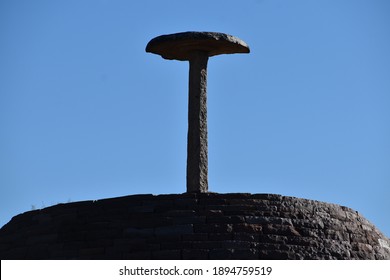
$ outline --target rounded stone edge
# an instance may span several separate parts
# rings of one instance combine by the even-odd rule
[[[267,258],[286,259],[390,259],[390,240],[373,225],[356,211],[350,208],[331,203],[274,194],[224,193],[183,193],[185,194],[134,195],[90,201],[84,201],[57,205],[24,213],[14,217],[11,222],[0,230],[0,255],[9,258],[13,256],[20,258],[46,258],[51,251],[29,251],[41,244],[50,244],[57,248],[59,238],[72,238],[76,236],[73,227],[80,223],[80,218],[88,224],[83,225],[81,233],[88,235],[92,229],[92,237],[107,237],[114,232],[106,228],[113,215],[142,215],[147,218],[158,214],[154,224],[146,227],[129,224],[123,229],[119,223],[120,232],[129,237],[134,236],[139,241],[149,240],[152,236],[166,238],[177,235],[189,240],[182,242],[183,247],[189,241],[202,246],[209,244],[206,256],[212,260],[219,249],[210,245],[215,244],[227,246],[219,256],[241,259],[241,255],[233,253],[239,246],[251,244],[246,238],[260,238],[261,247],[252,248],[257,255],[244,255],[250,258],[258,256]],[[51,257],[88,258],[92,257],[101,258],[102,254],[106,257],[111,245],[99,243],[99,246],[110,246],[95,248],[80,248],[75,251],[69,252],[69,256],[51,254]],[[174,256],[162,251],[154,252],[154,244],[149,244],[152,250],[148,256],[143,256],[140,251],[122,257],[127,258],[191,258],[195,252],[188,252],[187,246],[177,250]],[[239,240],[218,241],[212,240],[202,243],[208,232],[214,234],[215,230],[218,238],[234,234]],[[51,223],[60,223],[61,227],[66,226],[70,232],[64,237],[62,233],[49,231]],[[22,240],[22,247],[9,247],[9,241],[15,238]],[[134,242],[121,238],[113,242],[121,253],[122,242]],[[178,222],[167,226],[162,217],[170,217]],[[166,240],[161,246],[177,246]],[[257,210],[264,211],[260,216],[252,212]],[[197,213],[194,209],[203,209],[200,217]],[[63,254],[62,248],[56,253]],[[6,255],[4,249],[11,252]],[[112,226],[118,226],[116,221]],[[259,229],[263,233],[256,233]],[[45,231],[44,235],[38,234]]]
[[[228,34],[217,32],[203,32],[189,31],[187,32],[183,32],[158,36],[149,41],[146,47],[146,52],[157,54],[162,56],[164,59],[179,60],[183,61],[190,60],[193,51],[205,51],[209,56],[213,56],[223,54],[246,53],[250,53],[250,48],[245,42],[237,37]]]

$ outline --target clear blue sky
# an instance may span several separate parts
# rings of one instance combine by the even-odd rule
[[[390,100],[390,0],[315,1],[248,0],[240,1],[178,1],[44,1],[0,0],[0,225],[7,223],[14,215],[37,208],[63,203],[144,193],[160,194],[185,192],[188,63],[164,60],[158,56],[144,52],[147,42],[155,36],[184,31],[218,31],[238,36],[251,46],[251,54],[223,55],[209,59],[208,72],[209,170],[210,191],[223,193],[230,192],[273,193],[341,204],[359,211],[389,237],[390,234]]]

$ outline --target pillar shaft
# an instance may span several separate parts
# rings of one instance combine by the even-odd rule
[[[207,69],[208,55],[204,52],[194,52],[189,61],[190,66],[189,75],[189,90],[188,123],[187,152],[187,192],[208,192],[208,146],[207,123]]]

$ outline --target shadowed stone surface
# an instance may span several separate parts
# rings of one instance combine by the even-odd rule
[[[17,215],[0,230],[0,259],[6,259],[390,259],[390,241],[373,225],[357,212],[347,207],[316,201],[270,194],[246,194],[187,193],[170,195],[137,195],[101,200],[62,204]]]
[[[246,53],[250,52],[248,45],[240,39],[236,37],[227,34],[214,32],[184,32],[180,33],[159,36],[153,39],[147,44],[146,51],[160,55],[165,59],[171,59],[185,61],[190,60],[193,51],[200,51],[206,53],[208,57],[223,54]]]

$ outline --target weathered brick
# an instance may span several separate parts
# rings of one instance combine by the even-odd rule
[[[209,250],[203,249],[196,249],[186,250],[186,249],[182,251],[182,259],[187,260],[201,260],[208,259],[208,256]]]
[[[48,259],[63,260],[78,259],[80,258],[79,253],[79,249],[75,249],[55,249],[54,250],[50,249],[47,258]]]
[[[160,245],[161,250],[171,250],[180,249],[178,250],[185,249],[191,249],[193,244],[193,242],[184,241],[181,241],[177,242],[162,242]]]
[[[124,237],[143,237],[145,238],[150,237],[152,236],[154,232],[153,228],[139,228],[129,227],[124,229],[123,234]]]
[[[89,248],[81,249],[79,250],[79,254],[81,257],[85,256],[90,257],[94,255],[103,255],[105,250],[105,249],[101,247],[99,248]]]
[[[84,241],[76,241],[64,242],[63,245],[65,250],[72,250],[76,249],[76,250],[78,249],[87,247],[87,243],[83,240]]]
[[[338,231],[330,229],[325,229],[327,230],[324,230],[325,237],[328,239],[330,239],[342,241],[348,241],[350,240],[348,232],[342,231]]]
[[[109,247],[114,245],[114,240],[110,238],[103,238],[99,239],[87,239],[86,244],[89,247]]]
[[[222,246],[222,241],[202,241],[200,242],[196,241],[191,243],[194,249],[206,249],[221,248]]]
[[[245,260],[249,260],[258,259],[259,257],[259,253],[257,249],[236,249],[232,251],[232,259]]]
[[[206,217],[215,216],[224,216],[224,214],[222,210],[217,210],[213,209],[215,210],[206,209],[202,209],[198,211],[199,215],[206,216]]]
[[[229,224],[197,224],[199,225],[194,225],[194,232],[197,233],[219,233],[232,232],[233,228],[233,225]]]
[[[179,250],[162,250],[160,251],[153,251],[152,254],[152,259],[167,260],[176,260],[181,259],[181,251]]]
[[[249,248],[254,247],[255,246],[253,242],[244,241],[238,240],[224,240],[226,241],[222,241],[222,248],[240,249]]]
[[[259,253],[260,259],[275,260],[288,260],[289,258],[289,252],[282,251],[278,250],[259,250]]]
[[[349,235],[351,242],[368,243],[366,236],[367,235],[359,234],[350,233]]]
[[[255,242],[259,241],[259,235],[257,234],[242,232],[235,232],[233,235],[233,239],[238,240]]]
[[[20,260],[27,259],[27,255],[29,248],[30,247],[14,247],[9,249],[5,252],[0,252],[1,261],[2,260]]]
[[[196,211],[194,210],[185,210],[179,209],[181,210],[174,209],[172,210],[170,210],[164,213],[164,215],[172,217],[189,217],[196,216]]]
[[[144,216],[136,215],[135,216],[127,220],[122,224],[128,227],[143,228],[150,228],[164,226],[172,225],[173,221],[172,217],[168,217],[155,214],[152,214]]]
[[[319,239],[315,238],[306,237],[298,236],[288,236],[286,239],[286,244],[302,246],[307,247],[314,248],[318,247],[319,241]]]
[[[115,239],[113,243],[113,247],[126,248],[125,251],[142,250],[149,247],[145,239],[137,238],[122,238],[120,239]]]
[[[292,221],[289,219],[277,217],[273,217],[255,216],[246,216],[245,219],[246,222],[250,224],[273,224],[288,225],[292,225]]]
[[[85,241],[86,239],[86,237],[87,231],[66,231],[64,232],[60,232],[58,236],[58,241],[61,242],[68,242],[81,241]]]
[[[206,199],[202,199],[198,200],[198,203],[199,205],[214,206],[226,205],[226,199],[220,198],[208,198]]]
[[[227,224],[245,223],[245,218],[242,216],[210,216],[208,217],[207,218],[207,223]]]
[[[208,239],[211,241],[217,241],[228,240],[232,240],[233,238],[233,233],[209,233],[209,235]]]
[[[58,234],[57,233],[53,233],[51,234],[39,235],[29,236],[26,240],[26,244],[30,244],[34,245],[39,244],[45,244],[54,243],[56,242],[58,238]]]
[[[235,250],[231,249],[211,249],[209,252],[209,259],[216,260],[221,260],[232,259],[233,251]]]
[[[236,233],[240,232],[249,233],[261,233],[262,231],[262,225],[254,224],[248,224],[244,223],[242,224],[234,224],[234,232]]]
[[[194,226],[191,224],[185,224],[181,225],[176,225],[159,227],[155,228],[155,234],[158,235],[169,235],[186,234],[190,234],[194,232]]]
[[[153,213],[155,209],[155,206],[153,205],[132,205],[127,208],[127,212],[130,213]]]
[[[266,234],[274,234],[288,236],[300,236],[301,234],[292,226],[282,225],[268,224],[262,226],[262,231]]]
[[[204,241],[208,240],[208,234],[206,233],[194,233],[192,234],[183,234],[182,236],[182,240],[185,241]]]
[[[132,260],[151,260],[152,258],[152,251],[139,251],[141,252],[131,253],[123,253],[123,259]]]
[[[259,236],[259,242],[263,243],[274,244],[285,244],[288,239],[288,237],[286,236],[277,235],[269,234],[262,234],[260,235]]]
[[[180,216],[178,217],[173,217],[172,220],[173,224],[179,224],[177,225],[184,224],[202,224],[206,222],[206,217],[204,216],[190,216],[184,217]]]
[[[194,209],[198,205],[198,201],[197,199],[185,198],[179,198],[175,200],[174,203],[176,207],[176,208],[181,209]]]
[[[47,213],[42,213],[41,211],[41,213],[33,217],[32,218],[33,221],[37,221],[40,224],[50,223],[52,221],[52,217],[51,214]],[[76,216],[77,218],[77,215]]]

